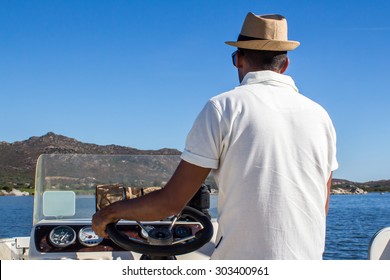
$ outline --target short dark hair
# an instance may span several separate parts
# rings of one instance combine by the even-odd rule
[[[251,66],[259,70],[263,70],[280,71],[283,66],[287,58],[287,51],[271,51],[257,50],[243,49],[239,48],[238,50],[241,55],[245,56],[247,60]]]

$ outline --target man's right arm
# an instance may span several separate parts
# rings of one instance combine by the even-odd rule
[[[175,172],[165,187],[162,189],[134,199],[128,200],[122,200],[114,203],[95,213],[92,220],[92,228],[99,236],[108,237],[105,231],[107,224],[115,222],[121,219],[141,221],[147,221],[160,220],[172,215],[178,214],[196,193],[206,178],[211,169],[197,166],[182,160]]]

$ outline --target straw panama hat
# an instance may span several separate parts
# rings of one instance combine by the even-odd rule
[[[237,41],[227,41],[226,44],[244,49],[278,51],[288,51],[293,50],[301,44],[296,41],[289,41],[287,35],[288,31],[286,18],[280,15],[275,14],[271,15],[256,15],[252,13],[248,13],[243,24],[240,34]]]

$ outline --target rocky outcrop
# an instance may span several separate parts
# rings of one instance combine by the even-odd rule
[[[28,192],[24,192],[16,189],[12,189],[10,192],[4,191],[6,190],[1,190],[1,194],[5,196],[29,196],[29,193]]]
[[[353,185],[349,185],[345,187],[332,188],[331,193],[332,194],[367,194],[367,191],[364,190]]]

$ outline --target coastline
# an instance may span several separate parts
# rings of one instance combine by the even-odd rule
[[[17,189],[13,188],[10,192],[8,192],[5,190],[1,190],[0,195],[3,196],[30,196],[30,193],[26,191],[21,191]]]
[[[333,195],[360,195],[372,193],[379,193],[383,194],[388,192],[378,192],[372,191],[374,192],[369,192],[360,188],[356,187],[352,186],[354,187],[345,188],[339,187],[332,187],[330,194]],[[13,188],[12,190],[8,192],[4,189],[0,190],[0,196],[34,196],[34,192],[23,191]],[[218,196],[218,191],[214,190],[209,194],[212,196]]]

